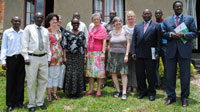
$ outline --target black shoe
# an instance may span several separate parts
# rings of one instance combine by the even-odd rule
[[[164,103],[167,105],[169,105],[177,101],[176,100],[175,98],[168,98],[166,102]]]
[[[106,84],[102,84],[101,86],[101,90],[102,89],[106,87]]]
[[[155,96],[149,96],[149,100],[152,101],[156,100],[155,99]]]
[[[30,107],[32,108],[28,108],[29,112],[35,112],[36,110],[36,108],[34,107]]]
[[[138,95],[137,99],[141,99],[147,95],[145,94],[139,94],[139,97]]]
[[[47,107],[44,105],[40,105],[42,106],[38,106],[43,110],[47,110]]]
[[[188,103],[188,99],[186,98],[182,100],[182,105],[183,107],[187,107],[189,104]]]
[[[19,104],[15,106],[17,106],[17,107],[22,109],[26,107],[22,104]]]
[[[8,105],[7,110],[6,112],[10,112],[15,109],[13,108],[15,107],[10,106],[9,107]]]

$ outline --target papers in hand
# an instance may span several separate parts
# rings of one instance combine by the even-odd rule
[[[152,60],[156,60],[156,51],[155,47],[151,47]]]
[[[179,25],[174,29],[176,33],[185,33],[189,32],[189,31],[187,27],[183,21],[180,25]],[[181,38],[181,40],[184,44],[187,43],[187,42],[188,41],[183,38]]]

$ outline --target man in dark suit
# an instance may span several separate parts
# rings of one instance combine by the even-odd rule
[[[176,85],[176,71],[177,61],[179,64],[180,71],[181,87],[181,94],[182,106],[184,107],[188,106],[188,98],[190,90],[190,66],[192,51],[192,39],[196,38],[197,36],[197,30],[195,24],[195,23],[192,17],[183,15],[182,13],[183,9],[183,3],[180,1],[175,1],[173,4],[173,9],[175,13],[173,16],[169,17],[164,21],[163,26],[163,37],[167,39],[168,40],[166,48],[166,92],[168,96],[168,98],[165,104],[168,105],[176,101],[176,95],[175,91]],[[189,32],[182,34],[184,33],[175,33],[175,30],[174,30],[177,26],[181,24],[181,23],[185,23],[189,31]],[[187,41],[184,45],[183,41],[181,39],[181,38]]]
[[[160,33],[160,24],[157,23],[152,21],[151,19],[152,15],[151,11],[149,9],[145,9],[143,12],[143,16],[144,22],[142,22],[136,25],[134,29],[134,32],[132,38],[131,51],[133,59],[136,60],[136,72],[137,82],[139,94],[138,99],[142,99],[144,96],[148,95],[150,101],[154,101],[155,99],[156,92],[155,88],[156,78],[156,60],[159,56],[160,44],[161,40]],[[155,52],[154,54],[155,56],[153,60],[152,56],[152,52],[154,48]],[[149,85],[147,89],[146,79],[147,78]]]

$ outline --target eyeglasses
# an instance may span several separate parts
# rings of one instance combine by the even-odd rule
[[[74,24],[78,25],[81,23],[77,22],[72,22],[72,24],[73,24],[76,25]]]

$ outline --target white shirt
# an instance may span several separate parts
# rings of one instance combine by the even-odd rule
[[[20,29],[17,33],[12,27],[4,31],[2,40],[1,51],[1,62],[2,66],[4,64],[6,64],[6,58],[7,56],[11,56],[15,55],[20,54],[21,44],[21,39],[23,34],[23,30]]]
[[[85,34],[86,41],[86,45],[87,45],[88,39],[88,31],[86,26],[85,23],[84,23],[80,21],[79,27],[78,30],[84,32]],[[69,22],[66,27],[66,31],[67,30],[71,31],[73,28],[71,24],[71,22]]]
[[[29,59],[29,57],[28,53],[37,54],[42,54],[47,53],[48,55],[48,61],[52,60],[51,59],[50,44],[50,42],[48,36],[48,30],[42,26],[41,27],[41,31],[43,38],[44,49],[41,51],[39,50],[38,33],[38,28],[37,30],[38,26],[35,24],[30,24],[32,25],[27,25],[24,30],[23,36],[21,40],[22,44],[21,54],[22,54],[25,59],[25,60]]]

